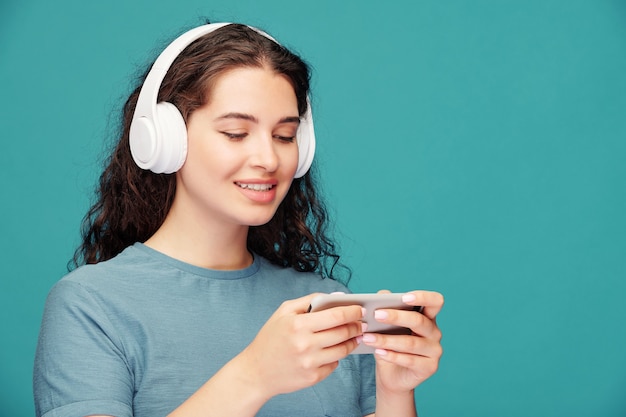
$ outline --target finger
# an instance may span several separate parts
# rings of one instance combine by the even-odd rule
[[[437,292],[429,291],[411,291],[404,294],[403,301],[409,305],[416,306],[422,306],[423,308],[422,314],[431,319],[434,319],[441,310],[444,303],[444,299],[443,295]]]
[[[350,306],[341,306],[315,312],[307,313],[306,318],[312,331],[317,332],[333,328],[350,323],[360,322],[364,315],[364,309],[358,305],[352,305]]]
[[[350,354],[358,345],[356,338],[351,338],[340,343],[333,345],[321,350],[319,356],[321,363],[331,363],[337,361],[344,358]]]
[[[300,356],[300,367],[305,370],[311,370],[331,365],[344,358],[352,352],[358,345],[355,337],[339,343],[322,349],[318,348],[308,352],[309,349]]]
[[[311,303],[312,299],[319,295],[323,293],[313,293],[296,299],[284,301],[279,309],[286,313],[298,314],[302,314],[307,312]]]
[[[420,336],[431,338],[438,340],[441,338],[441,333],[434,320],[429,318],[424,315],[414,311],[391,309],[379,309],[374,312],[374,318],[379,322],[406,328],[410,329],[414,333]]]
[[[364,323],[357,321],[358,322],[353,322],[333,328],[314,333],[313,338],[314,344],[320,348],[328,348],[342,343],[348,340],[355,339],[363,334],[365,327]]]
[[[383,349],[376,349],[375,354],[376,359],[392,363],[404,368],[410,369],[416,378],[420,381],[425,380],[431,376],[437,371],[439,363],[439,357],[435,358],[406,354]]]
[[[425,338],[413,335],[395,335],[377,334],[365,333],[362,340],[367,345],[379,349],[395,352],[434,358],[439,358],[443,353],[441,345],[437,340]]]

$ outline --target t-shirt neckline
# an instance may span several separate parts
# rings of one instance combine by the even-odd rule
[[[245,268],[236,270],[221,270],[204,268],[184,262],[151,248],[140,242],[137,242],[131,247],[140,251],[153,259],[166,264],[176,269],[189,273],[207,278],[225,280],[235,280],[249,277],[255,274],[260,268],[260,256],[253,254],[253,263],[249,266]]]

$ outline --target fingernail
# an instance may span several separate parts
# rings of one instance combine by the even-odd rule
[[[370,333],[367,333],[362,336],[362,338],[363,342],[367,343],[371,343],[376,341],[376,336]]]
[[[375,319],[379,320],[383,320],[387,319],[388,315],[389,314],[385,311],[380,310],[376,310],[374,314]]]
[[[345,292],[337,291],[339,292],[332,292],[329,294],[345,294]]]
[[[364,322],[361,323],[362,331],[363,333],[366,332],[367,328],[368,328],[368,324]]]
[[[361,344],[363,340],[363,336],[357,336],[356,339],[357,344]]]
[[[365,317],[366,313],[366,309],[363,307],[361,307],[362,313],[362,317]]]
[[[414,301],[416,298],[417,297],[413,294],[404,294],[402,297],[402,301],[406,303]]]
[[[386,356],[387,354],[387,350],[383,349],[375,349],[375,354],[376,354],[380,356]]]

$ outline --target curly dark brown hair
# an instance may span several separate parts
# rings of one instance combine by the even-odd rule
[[[135,242],[144,242],[153,235],[162,224],[172,204],[176,188],[176,174],[157,174],[139,168],[132,159],[129,146],[130,125],[142,83],[147,72],[124,104],[118,141],[107,160],[96,191],[96,199],[83,220],[81,232],[82,240],[67,268],[72,269],[84,264],[93,264],[110,259]],[[219,29],[195,41],[180,53],[164,78],[159,93],[159,101],[173,102],[187,121],[192,112],[206,103],[211,89],[218,77],[226,71],[239,67],[267,67],[284,76],[292,83],[296,95],[300,116],[306,112],[310,78],[308,66],[301,58],[280,45],[244,25],[231,24]],[[249,227],[248,249],[280,266],[293,268],[299,271],[316,272],[323,276],[348,282],[350,274],[349,269],[340,264],[335,243],[328,233],[328,212],[318,193],[314,174],[310,171],[302,177],[294,179],[286,196],[272,219],[265,225]],[[336,266],[347,274],[338,276]]]

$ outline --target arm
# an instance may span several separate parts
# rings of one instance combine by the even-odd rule
[[[170,417],[185,416],[183,417],[222,415],[254,416],[271,396],[255,384],[254,378],[247,374],[251,371],[243,366],[241,360],[234,359],[227,364],[188,399],[169,415]]]
[[[124,354],[114,326],[88,291],[75,282],[63,280],[54,286],[47,299],[41,326],[34,364],[33,375],[33,388],[35,407],[35,415],[40,416],[63,406],[63,415],[114,415],[120,417],[132,417],[132,387],[128,377],[128,369]]]
[[[338,366],[338,362],[356,347],[355,337],[363,333],[360,322],[363,313],[359,306],[350,306],[306,314],[310,301],[316,294],[285,302],[264,325],[250,345],[228,363],[177,409],[169,417],[215,416],[222,415],[254,416],[269,399],[279,394],[288,393],[311,386],[324,379]]]

